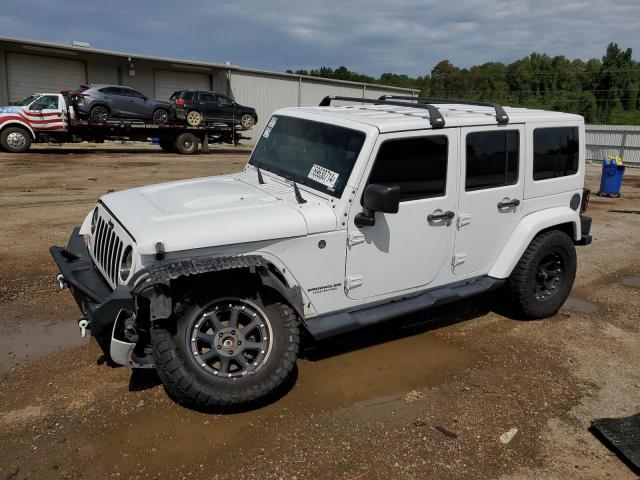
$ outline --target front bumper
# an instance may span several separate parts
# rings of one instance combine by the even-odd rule
[[[50,247],[50,252],[63,278],[64,283],[69,286],[73,296],[83,315],[89,323],[87,328],[93,336],[111,332],[110,328],[121,309],[134,311],[135,303],[129,287],[120,285],[113,291],[94,265],[78,227],[76,227],[71,234],[66,248],[56,246]]]

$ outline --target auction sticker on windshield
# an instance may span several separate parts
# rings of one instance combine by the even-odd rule
[[[321,166],[314,164],[309,173],[307,177],[321,184],[333,189],[337,181],[339,174]]]

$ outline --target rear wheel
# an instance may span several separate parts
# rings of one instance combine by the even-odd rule
[[[193,110],[187,113],[186,117],[186,121],[190,126],[194,126],[194,127],[198,126],[202,123],[203,119],[203,117],[201,113],[197,111]]]
[[[575,278],[577,261],[575,249],[572,239],[565,233],[558,230],[552,230],[543,233],[534,238],[517,265],[509,278],[508,286],[514,298],[520,314],[529,319],[538,319],[552,316],[557,313],[566,300],[571,290]]]
[[[259,296],[238,294],[211,300],[201,305],[195,305],[185,311],[171,328],[166,325],[153,325],[151,339],[158,373],[167,391],[180,402],[201,407],[229,407],[250,404],[275,393],[285,382],[294,369],[299,346],[299,331],[296,317],[291,307],[277,300],[264,299]]]
[[[179,135],[176,139],[174,143],[174,147],[177,152],[181,154],[193,154],[197,152],[198,140],[196,136],[188,132],[186,132]]]
[[[108,109],[105,106],[99,105],[94,107],[90,111],[90,119],[93,121],[105,121],[109,119],[110,113]]]
[[[160,124],[164,124],[168,122],[169,116],[169,114],[167,110],[163,109],[158,109],[153,112],[153,116],[152,118],[154,123]]]
[[[255,122],[253,116],[249,114],[246,114],[241,117],[240,122],[241,126],[245,129],[249,129],[253,127]]]
[[[19,153],[26,152],[30,147],[32,138],[30,133],[25,129],[21,127],[10,127],[3,129],[0,135],[0,144],[5,151],[12,153]]]

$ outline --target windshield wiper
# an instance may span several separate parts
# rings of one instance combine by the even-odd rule
[[[260,167],[259,168],[256,164],[256,168],[258,177],[259,184],[265,184],[265,182],[262,175]]]

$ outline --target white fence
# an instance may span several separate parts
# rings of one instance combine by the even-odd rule
[[[621,155],[624,164],[640,166],[640,126],[620,125],[586,125],[586,161],[599,161],[610,156]]]

